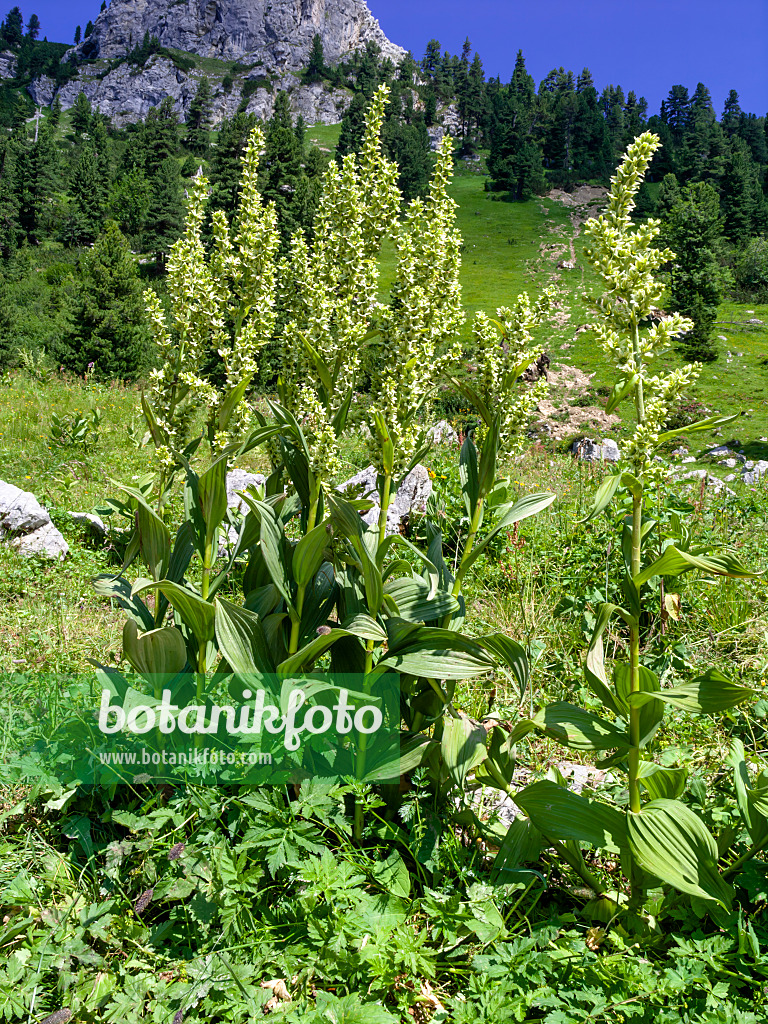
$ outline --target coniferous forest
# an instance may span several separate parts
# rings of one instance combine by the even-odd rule
[[[399,164],[399,185],[406,201],[425,193],[434,161],[429,131],[445,121],[460,157],[487,161],[487,188],[512,203],[581,184],[606,185],[626,145],[644,130],[654,131],[662,141],[638,196],[636,215],[662,217],[666,241],[689,263],[680,265],[671,282],[671,304],[693,317],[698,327],[687,345],[693,357],[712,359],[711,328],[718,300],[728,293],[758,302],[768,287],[768,198],[768,142],[766,118],[741,109],[737,92],[730,91],[722,111],[715,111],[707,86],[672,85],[657,114],[635,90],[619,84],[596,87],[589,70],[554,69],[536,86],[519,51],[510,83],[486,78],[481,59],[467,38],[460,56],[441,52],[440,41],[431,39],[420,62],[409,53],[397,68],[371,45],[338,66],[326,67],[318,36],[305,76],[351,92],[335,152],[336,160],[360,148],[370,98],[381,82],[391,87],[383,133],[386,153]],[[241,156],[255,117],[244,112],[248,90],[244,87],[241,112],[213,126],[210,82],[203,76],[185,122],[169,97],[137,124],[117,129],[80,94],[74,107],[65,113],[57,102],[37,114],[25,87],[37,74],[50,73],[58,83],[78,78],[77,60],[60,63],[66,45],[40,40],[41,24],[33,13],[26,24],[17,6],[2,21],[2,48],[17,56],[16,79],[3,81],[0,90],[0,247],[4,288],[16,313],[0,335],[3,366],[17,365],[22,352],[45,352],[58,364],[79,373],[92,361],[102,376],[135,376],[151,364],[152,354],[138,301],[141,277],[162,290],[164,260],[183,228],[185,191],[200,166],[212,181],[209,209],[232,213],[237,203]],[[306,124],[292,119],[287,95],[279,95],[267,129],[259,177],[262,197],[276,204],[283,245],[298,228],[310,238],[321,178],[330,155],[307,141]],[[105,317],[99,327],[84,311],[93,304],[125,303],[126,316]],[[159,48],[149,37],[124,58],[140,66]],[[92,289],[103,260],[115,260],[115,270],[97,296]],[[32,253],[43,274],[29,276]],[[112,220],[120,232],[105,229]]]

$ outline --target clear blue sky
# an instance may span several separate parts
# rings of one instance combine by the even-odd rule
[[[692,91],[700,80],[710,88],[718,114],[730,87],[739,92],[743,109],[762,115],[768,111],[768,0],[367,0],[389,38],[421,56],[429,39],[438,37],[444,49],[457,53],[467,35],[483,59],[487,74],[510,78],[517,49],[523,49],[529,70],[539,82],[551,68],[563,66],[576,72],[589,66],[599,89],[612,82],[646,96],[653,114],[672,85],[681,83]],[[18,1],[25,18],[37,12],[42,24],[42,34],[55,41],[72,41],[76,24],[96,18],[102,0],[5,0],[3,13]]]

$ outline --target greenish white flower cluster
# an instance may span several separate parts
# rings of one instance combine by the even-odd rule
[[[478,389],[490,408],[501,413],[500,454],[510,455],[519,452],[523,444],[524,430],[532,413],[547,391],[547,382],[541,379],[532,387],[520,389],[518,383],[521,374],[537,357],[540,350],[532,346],[532,331],[541,325],[554,300],[554,289],[547,289],[534,304],[527,293],[520,294],[512,307],[497,308],[497,319],[491,319],[483,312],[477,313],[473,324],[474,354],[478,364],[474,381],[480,385]]]
[[[654,153],[662,143],[656,135],[647,131],[632,142],[612,181],[606,213],[586,223],[585,232],[591,243],[584,253],[605,283],[607,290],[596,302],[599,319],[592,327],[603,349],[626,377],[628,391],[634,391],[638,425],[627,455],[639,474],[646,469],[670,406],[695,379],[701,367],[694,363],[664,377],[648,375],[648,364],[669,348],[673,340],[693,328],[693,322],[675,313],[641,333],[641,327],[661,300],[665,287],[654,277],[662,265],[674,259],[674,253],[667,249],[655,249],[652,244],[660,232],[660,222],[652,218],[641,224],[634,224],[631,215],[635,205],[635,198]]]
[[[380,414],[387,426],[396,454],[395,475],[407,467],[419,447],[417,416],[441,376],[458,365],[461,355],[459,332],[464,322],[459,279],[461,238],[455,224],[456,205],[447,192],[453,166],[451,138],[446,137],[439,148],[436,165],[426,199],[411,201],[395,239],[397,263],[390,304],[381,308],[380,326],[382,345],[378,368],[372,382],[372,409]],[[374,428],[369,444],[372,461],[383,472],[380,438]]]
[[[301,234],[293,237],[289,258],[280,267],[282,286],[281,302],[288,318],[282,336],[282,400],[302,424],[310,452],[313,470],[321,479],[330,479],[338,470],[338,444],[332,420],[355,383],[360,366],[364,340],[378,314],[379,255],[382,241],[397,222],[400,196],[396,183],[398,167],[381,153],[380,135],[388,92],[386,85],[376,91],[367,120],[364,142],[360,155],[346,155],[340,168],[333,161],[326,170],[312,247]]]
[[[244,158],[240,207],[231,232],[223,211],[216,211],[212,217],[213,251],[208,259],[201,237],[208,195],[208,180],[201,175],[195,179],[188,206],[185,233],[172,247],[168,264],[169,315],[165,313],[155,292],[147,289],[144,296],[154,337],[162,357],[162,366],[151,373],[152,431],[161,465],[168,467],[174,462],[173,452],[185,447],[192,418],[201,405],[207,408],[208,436],[214,449],[220,449],[244,429],[251,415],[242,394],[222,423],[220,411],[230,393],[257,374],[256,354],[272,335],[276,318],[276,288],[275,257],[279,241],[273,204],[263,205],[257,186],[259,157],[264,144],[260,128],[253,129]],[[221,390],[203,377],[203,369],[212,351],[220,355],[227,381]]]

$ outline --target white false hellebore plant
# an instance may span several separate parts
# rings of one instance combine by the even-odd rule
[[[195,179],[188,207],[185,233],[171,248],[167,278],[171,312],[168,317],[151,289],[144,292],[151,326],[163,363],[150,374],[151,394],[141,402],[166,482],[170,471],[179,465],[178,457],[188,444],[193,418],[205,407],[207,437],[215,454],[242,435],[252,416],[244,395],[258,371],[257,353],[271,338],[276,320],[276,284],[275,259],[279,242],[274,204],[263,205],[258,189],[258,166],[263,143],[262,133],[258,127],[252,132],[244,155],[240,203],[231,231],[223,211],[213,212],[213,249],[208,258],[201,236],[208,193],[208,180],[200,174]],[[215,352],[221,360],[226,383],[219,388],[204,377],[204,368]]]
[[[655,513],[656,488],[663,485],[652,456],[659,445],[679,433],[713,427],[734,417],[714,418],[677,431],[662,431],[671,403],[694,378],[699,367],[691,366],[664,375],[650,375],[649,364],[692,324],[676,314],[644,332],[643,325],[664,291],[653,275],[674,254],[651,247],[660,229],[657,220],[633,225],[634,198],[660,140],[649,132],[634,141],[612,182],[607,212],[585,227],[591,245],[585,252],[607,287],[596,303],[598,318],[593,330],[623,376],[608,403],[608,412],[625,400],[633,401],[637,423],[627,456],[631,469],[609,475],[598,490],[590,517],[608,509],[617,492],[624,492],[630,511],[620,515],[624,608],[607,603],[597,608],[597,622],[584,665],[587,684],[611,717],[607,719],[568,702],[553,703],[517,727],[514,740],[535,729],[577,750],[603,753],[602,765],[624,770],[627,780],[629,810],[569,792],[557,771],[513,796],[539,833],[554,844],[597,893],[605,894],[605,887],[587,868],[578,847],[579,841],[620,855],[631,882],[630,909],[641,909],[644,891],[663,882],[695,897],[729,905],[732,892],[725,878],[734,870],[718,871],[718,846],[702,821],[680,799],[685,788],[686,770],[663,767],[653,759],[653,741],[668,705],[694,713],[717,713],[749,700],[754,693],[712,669],[687,683],[662,690],[658,676],[641,662],[641,621],[647,584],[697,568],[712,574],[742,578],[754,575],[729,553],[715,555],[687,548],[685,530],[669,537]],[[604,660],[602,636],[614,615],[622,619],[629,632],[629,662],[615,662],[611,686]],[[616,902],[597,900],[591,910],[612,915]]]

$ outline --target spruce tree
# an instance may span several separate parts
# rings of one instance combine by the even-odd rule
[[[32,13],[27,24],[27,38],[32,41],[36,41],[38,38],[41,25],[38,16]]]
[[[91,34],[94,28],[93,21],[89,20],[86,25],[84,33],[84,38],[88,38]]]
[[[50,123],[55,127],[60,123],[62,111],[62,106],[60,98],[57,93],[51,106],[51,110],[49,118]]]
[[[108,200],[108,215],[117,222],[121,230],[130,238],[136,239],[144,228],[152,196],[152,188],[141,167],[131,167],[112,186]]]
[[[22,13],[18,6],[14,6],[9,12],[0,26],[0,38],[3,48],[7,48],[15,51],[22,45],[23,39],[23,32],[24,26]]]
[[[5,261],[14,253],[20,240],[19,214],[20,200],[20,184],[18,162],[21,141],[12,135],[10,138],[0,140],[0,255]]]
[[[212,95],[210,83],[207,77],[203,77],[199,81],[195,95],[190,106],[186,122],[186,134],[185,143],[189,149],[199,157],[205,157],[210,143],[210,131],[212,107]]]
[[[179,164],[175,157],[166,157],[151,180],[150,200],[146,216],[142,242],[144,248],[162,262],[173,244],[183,232],[184,222],[184,209]]]
[[[71,117],[72,125],[76,132],[81,133],[85,133],[89,131],[91,120],[93,114],[90,101],[84,92],[81,91],[77,94],[75,102],[72,108]]]
[[[713,187],[704,181],[685,186],[672,209],[664,229],[664,238],[675,254],[670,277],[671,308],[694,321],[694,329],[681,338],[680,347],[682,354],[690,361],[712,362],[718,358],[717,348],[711,336],[726,279],[717,257],[721,247],[721,223],[719,198]]]
[[[230,216],[237,209],[243,156],[247,145],[248,137],[257,120],[254,114],[241,112],[221,122],[211,162],[211,205],[213,209],[222,209]]]
[[[5,276],[0,269],[0,371],[3,371],[15,365],[18,349],[15,326],[16,326],[16,311],[15,306],[11,299]]]
[[[71,327],[55,347],[55,355],[66,368],[81,376],[92,362],[99,377],[108,378],[133,379],[148,365],[150,352],[138,266],[126,239],[114,221],[107,222],[92,251],[81,259],[77,290],[71,300],[70,315]]]
[[[365,128],[366,113],[368,104],[362,92],[356,92],[349,107],[342,120],[339,138],[336,149],[336,158],[339,163],[346,154],[359,152],[362,145]]]
[[[77,24],[74,37],[74,43],[77,47],[81,40],[81,26]]]
[[[747,143],[737,135],[730,140],[725,159],[725,168],[722,181],[722,200],[725,219],[725,233],[733,243],[745,243],[764,219],[765,199],[760,184],[758,167],[754,162]]]
[[[725,133],[729,138],[733,135],[737,133],[742,112],[740,104],[738,92],[731,88],[725,102],[723,112],[721,119],[721,125]]]
[[[311,82],[316,82],[321,80],[325,72],[325,62],[323,45],[321,36],[316,33],[313,38],[307,66],[307,79]]]
[[[259,184],[262,198],[275,204],[281,236],[285,245],[298,227],[293,210],[293,201],[301,178],[304,174],[301,161],[302,153],[295,131],[287,92],[281,90],[276,98],[273,114],[266,127],[265,149],[260,165]]]
[[[151,178],[167,158],[177,155],[180,141],[180,125],[173,98],[167,95],[158,106],[149,110],[139,133],[138,146],[141,156],[141,161],[147,176]]]
[[[28,239],[33,242],[40,243],[52,216],[52,199],[59,187],[59,153],[54,140],[51,126],[44,124],[39,130],[37,140],[28,139],[19,155],[19,178],[20,192],[19,225]]]
[[[65,240],[71,245],[84,245],[93,242],[99,233],[103,215],[103,182],[99,172],[97,155],[91,144],[84,146],[72,172],[69,187],[71,212],[64,229]]]

